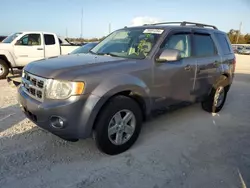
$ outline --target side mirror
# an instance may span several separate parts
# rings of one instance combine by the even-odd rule
[[[173,49],[164,49],[160,54],[158,58],[157,59],[158,62],[175,61],[177,61],[181,59],[181,52],[179,50]]]
[[[22,41],[21,40],[17,40],[15,44],[16,45],[22,45]]]

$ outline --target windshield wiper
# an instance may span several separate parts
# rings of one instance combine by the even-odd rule
[[[94,52],[91,50],[88,51],[92,54],[99,55],[106,55],[116,57],[120,57],[118,55],[111,53],[98,53]]]
[[[118,55],[111,53],[97,53],[97,55],[106,55],[116,57],[120,57]]]

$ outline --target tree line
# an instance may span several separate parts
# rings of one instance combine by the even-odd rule
[[[239,30],[236,30],[232,29],[227,33],[230,40],[232,44],[250,44],[250,34],[243,34],[239,33]]]
[[[100,41],[104,39],[106,37],[104,36],[100,38],[95,38],[97,37],[88,39],[84,38],[67,38],[70,42],[77,43],[82,43],[91,42]]]

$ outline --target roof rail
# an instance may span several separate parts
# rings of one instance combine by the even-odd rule
[[[188,24],[190,25],[194,25],[198,27],[210,27],[217,30],[218,28],[215,26],[201,23],[191,22],[184,21],[182,22],[164,22],[149,24],[144,24],[144,26],[149,25],[160,25],[175,24],[179,24],[181,26],[187,26]]]

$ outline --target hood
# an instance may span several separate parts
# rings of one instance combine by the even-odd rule
[[[107,66],[112,64],[116,64],[124,61],[128,59],[118,57],[104,56],[95,55],[89,54],[78,54],[74,55],[68,55],[50,58],[37,61],[27,64],[24,69],[32,74],[46,78],[57,78],[58,80],[58,77],[63,78],[69,77],[73,79],[73,78],[78,75],[74,75],[74,71],[79,73],[79,71],[83,73],[87,72],[88,69],[92,69],[96,67],[99,67],[104,65]]]
[[[0,43],[0,50],[6,50],[10,48],[11,47],[11,43]]]

